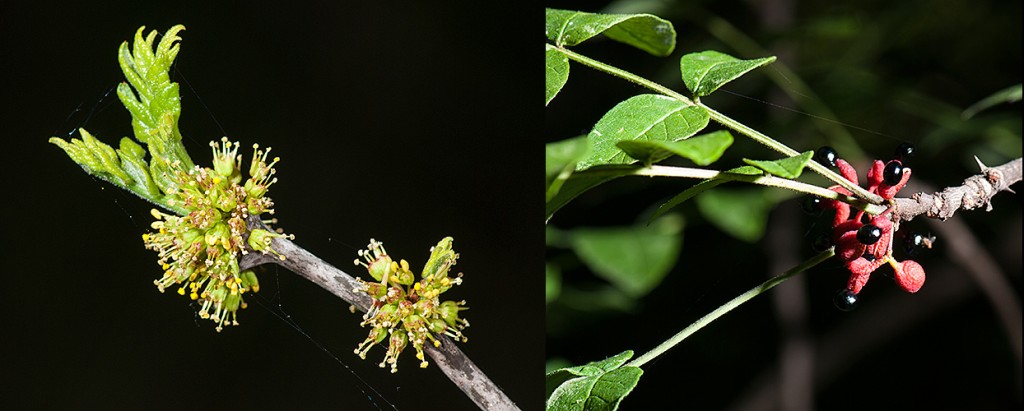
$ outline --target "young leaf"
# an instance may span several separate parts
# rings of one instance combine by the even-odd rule
[[[697,198],[697,206],[703,216],[710,222],[723,231],[741,240],[752,243],[760,239],[764,232],[768,213],[777,201],[763,189],[724,189],[712,190]]]
[[[584,192],[596,186],[623,176],[632,174],[636,171],[636,167],[620,166],[602,166],[594,169],[594,171],[600,170],[602,173],[590,173],[588,172],[572,174],[562,185],[555,195],[546,201],[546,216],[545,221],[549,221],[555,212],[570,201]]]
[[[813,156],[813,151],[807,151],[798,155],[778,160],[771,161],[743,159],[744,162],[759,168],[766,172],[783,178],[794,179],[800,176],[805,166]]]
[[[146,150],[128,138],[122,139],[118,151],[101,142],[80,128],[81,140],[73,139],[69,143],[55,136],[48,141],[63,149],[71,159],[82,166],[87,172],[135,194],[161,207],[179,214],[185,213],[183,208],[170,205],[166,194],[174,189],[170,164],[176,163],[183,169],[191,169],[193,164],[183,145],[178,127],[180,104],[177,84],[170,82],[168,71],[178,52],[181,38],[176,34],[185,28],[178,24],[167,31],[154,49],[157,32],[153,31],[143,38],[144,27],[140,27],[135,36],[132,50],[125,41],[119,48],[118,58],[128,83],[118,84],[117,95],[131,115],[136,139],[146,144],[151,158],[148,165],[144,157]]]
[[[750,60],[741,60],[723,53],[715,51],[706,51],[684,55],[680,61],[680,66],[683,80],[688,89],[692,92],[694,97],[698,98],[710,94],[723,85],[758,67],[768,64],[776,60],[775,56]]]
[[[645,295],[658,285],[674,266],[682,246],[682,218],[663,218],[652,225],[639,225],[623,227],[609,227],[575,228],[570,233],[570,242],[573,249],[582,261],[598,276],[605,279],[630,296],[637,297]]]
[[[548,201],[557,194],[565,180],[569,178],[579,161],[586,157],[590,151],[590,144],[584,135],[580,137],[574,138],[552,143],[546,144],[546,184],[547,190],[546,201]]]
[[[577,164],[576,170],[582,170],[599,164],[627,164],[636,162],[615,145],[621,140],[677,141],[690,137],[708,125],[709,116],[706,110],[697,106],[691,106],[681,101],[666,96],[646,94],[632,97],[616,105],[601,118],[587,137],[592,143],[593,150],[587,158]]]
[[[178,126],[180,114],[180,101],[178,84],[170,81],[168,71],[180,48],[180,37],[176,34],[185,29],[183,25],[175,25],[166,32],[154,49],[154,44],[157,34],[155,30],[143,37],[145,27],[140,27],[136,33],[131,51],[127,41],[122,43],[119,49],[118,57],[121,68],[131,86],[122,82],[117,88],[117,94],[119,98],[132,115],[132,123],[136,139],[148,145],[153,162],[171,162],[180,161],[186,170],[194,166],[181,142],[182,138]]]
[[[760,175],[764,172],[755,167],[749,166],[744,166],[732,169],[724,172],[715,178],[702,181],[670,199],[659,207],[648,220],[648,224],[673,208],[701,193],[732,180],[729,174],[738,175]]]
[[[706,166],[718,160],[724,152],[733,143],[733,138],[727,130],[722,130],[676,142],[666,141],[658,141],[626,140],[618,142],[617,146],[632,158],[643,162],[647,166],[661,161],[674,154],[688,159],[700,166]]]
[[[572,411],[593,410],[615,410],[624,398],[636,385],[643,373],[642,369],[630,366],[622,367],[633,355],[632,351],[628,350],[617,355],[601,361],[592,362],[586,365],[560,369],[546,375],[547,397],[546,408],[550,410],[568,410]]]
[[[671,22],[649,14],[604,14],[590,13],[568,10],[546,9],[546,36],[559,47],[574,46],[601,33],[612,39],[635,47],[656,56],[667,56],[675,49],[676,33]]]
[[[549,104],[565,84],[567,80],[569,72],[569,65],[567,56],[548,44],[546,47],[546,98],[545,105]]]

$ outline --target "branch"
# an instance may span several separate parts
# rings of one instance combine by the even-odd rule
[[[370,296],[352,291],[358,284],[353,277],[333,266],[297,245],[293,242],[283,238],[274,238],[272,248],[285,256],[284,261],[272,254],[265,254],[253,251],[243,256],[239,264],[240,271],[268,263],[275,263],[305,278],[365,312],[371,304]],[[482,409],[491,410],[520,410],[447,336],[437,335],[438,340],[443,344],[436,348],[429,344],[424,344],[424,349],[441,371]],[[260,221],[258,216],[250,216],[248,223],[250,231],[255,228],[269,229]]]
[[[994,195],[1001,191],[1015,192],[1009,188],[1013,184],[1022,180],[1022,159],[1018,158],[1007,163],[996,167],[988,167],[975,157],[981,169],[981,173],[967,178],[961,186],[949,187],[940,192],[930,194],[926,193],[917,193],[908,198],[896,198],[892,213],[902,220],[910,220],[917,216],[922,214],[930,218],[949,219],[958,209],[968,210],[980,208],[983,204],[988,212],[992,209],[991,200]]]

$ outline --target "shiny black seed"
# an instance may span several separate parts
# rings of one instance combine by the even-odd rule
[[[816,150],[814,156],[814,160],[823,165],[831,167],[836,167],[836,161],[838,157],[837,153],[832,147],[826,146],[822,146]]]
[[[914,156],[916,148],[912,143],[905,142],[898,145],[895,151],[895,157],[900,160],[904,161]]]
[[[812,249],[816,252],[822,252],[826,250],[832,246],[832,242],[828,234],[822,234],[815,238],[812,244]]]
[[[857,295],[852,292],[853,291],[848,289],[844,289],[838,292],[835,296],[833,302],[837,308],[843,311],[850,311],[854,309],[856,305],[858,299]]]
[[[893,186],[897,185],[902,179],[903,175],[903,168],[902,164],[898,161],[890,161],[885,167],[883,171],[883,180],[886,185]]]
[[[856,235],[857,240],[863,244],[867,245],[871,245],[877,242],[880,238],[882,233],[879,227],[872,225],[868,224],[861,227],[858,231]]]
[[[808,214],[815,215],[820,214],[823,209],[823,199],[817,196],[806,196],[802,202],[802,208],[804,212]]]

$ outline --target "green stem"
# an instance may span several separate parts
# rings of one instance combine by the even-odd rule
[[[718,178],[766,186],[782,188],[844,202],[873,214],[878,214],[885,211],[887,207],[868,203],[859,198],[846,195],[814,185],[770,175],[749,175],[724,172],[715,170],[654,165],[649,167],[637,167],[631,170],[627,167],[619,167],[591,169],[576,173],[578,175],[589,175],[593,176],[608,175],[622,176],[627,175],[657,177],[689,178],[702,179],[714,179]]]
[[[555,49],[565,54],[568,58],[592,68],[632,82],[681,101],[688,105],[695,105],[705,109],[711,118],[727,127],[731,128],[772,149],[789,156],[794,156],[800,153],[777,141],[753,129],[714,110],[698,101],[693,101],[679,93],[657,83],[621,69],[596,60],[591,59],[566,49],[547,44],[547,49]],[[849,190],[857,196],[875,204],[882,204],[886,202],[878,195],[871,193],[818,163],[813,161],[808,163],[807,167],[833,182]]]
[[[833,247],[802,263],[790,270],[765,282],[742,294],[701,318],[650,351],[626,364],[625,366],[632,366],[639,367],[660,355],[676,345],[692,334],[728,312],[756,296],[768,290],[799,273],[805,271],[835,255]]]
[[[679,100],[690,106],[696,104],[685,96],[671,89],[650,80],[621,69],[596,60],[591,59],[564,48],[560,48],[546,43],[548,49],[555,49],[565,54],[568,58],[587,66],[595,69],[632,82],[660,93]]]
[[[800,153],[777,141],[749,127],[718,112],[698,101],[695,105],[705,109],[711,118],[717,121],[727,127],[731,128],[772,149],[789,156],[794,156]],[[815,161],[807,162],[807,167],[830,180],[849,190],[858,197],[863,198],[874,204],[883,204],[885,201],[878,195],[871,193],[859,186],[847,180],[841,176]]]

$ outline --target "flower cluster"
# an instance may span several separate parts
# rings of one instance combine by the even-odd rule
[[[868,215],[862,210],[852,215],[850,205],[844,202],[833,200],[822,200],[821,205],[834,210],[832,242],[835,246],[836,253],[851,273],[846,288],[840,295],[840,307],[852,305],[873,271],[887,263],[894,269],[896,283],[907,292],[914,293],[921,288],[925,280],[925,273],[920,264],[911,260],[897,261],[892,254],[894,233],[899,229],[899,222],[890,220],[891,208],[875,216]],[[911,169],[903,164],[904,160],[897,150],[898,158],[887,162],[875,160],[867,174],[868,191],[890,201],[907,183],[911,175]],[[819,149],[819,159],[838,168],[841,175],[853,184],[859,184],[856,170],[847,162],[838,158],[830,148]],[[850,196],[852,192],[836,184],[828,189]],[[901,146],[908,155],[914,149]]]
[[[364,359],[369,348],[388,339],[387,351],[380,367],[391,364],[391,373],[397,372],[397,356],[410,344],[415,350],[422,369],[429,365],[424,358],[423,347],[428,340],[436,347],[440,345],[434,334],[443,334],[463,342],[469,341],[460,331],[469,325],[468,321],[459,317],[459,311],[468,309],[465,301],[441,301],[439,296],[454,286],[462,283],[461,272],[454,278],[448,276],[448,271],[456,262],[459,255],[452,250],[452,237],[446,237],[431,249],[431,254],[421,274],[421,279],[417,282],[406,260],[395,261],[386,253],[382,243],[371,239],[367,249],[359,251],[355,264],[365,267],[374,281],[357,280],[360,285],[353,291],[366,293],[374,300],[368,311],[364,314],[361,326],[370,325],[369,336],[353,351]]]
[[[164,270],[163,276],[154,282],[161,292],[173,285],[179,285],[178,294],[185,295],[201,304],[200,317],[214,321],[219,332],[224,325],[237,325],[237,309],[247,307],[242,295],[248,291],[259,292],[259,282],[251,270],[240,271],[238,263],[240,256],[251,250],[282,256],[270,247],[271,239],[285,235],[261,229],[248,230],[246,220],[250,215],[273,214],[273,201],[265,195],[270,185],[277,181],[273,167],[280,159],[275,158],[268,164],[267,159],[270,149],[263,151],[254,145],[254,156],[248,171],[250,178],[241,186],[241,156],[237,154],[239,144],[229,142],[225,136],[219,145],[213,142],[213,169],[196,167],[186,170],[177,163],[169,164],[173,187],[168,193],[168,204],[182,208],[188,212],[182,216],[166,214],[155,209],[151,212],[157,220],[150,225],[156,231],[142,235],[146,248],[158,252],[158,262]]]

